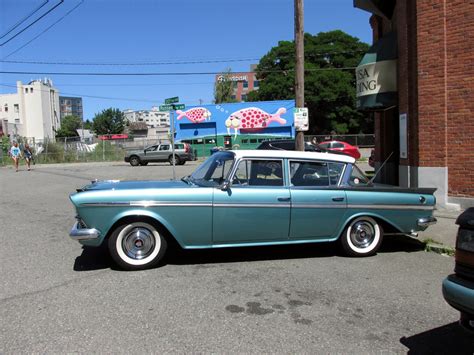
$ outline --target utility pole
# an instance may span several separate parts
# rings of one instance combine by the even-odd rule
[[[305,106],[304,103],[304,17],[303,0],[294,0],[295,10],[295,48],[296,61],[295,76],[295,87],[296,107],[301,108]],[[296,138],[295,147],[297,151],[304,151],[304,131],[296,131]]]

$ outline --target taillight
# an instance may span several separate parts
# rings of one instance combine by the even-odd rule
[[[185,144],[185,152],[188,153],[190,152],[190,145],[189,144]]]

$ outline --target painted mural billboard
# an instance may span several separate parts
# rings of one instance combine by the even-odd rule
[[[232,136],[235,140],[239,137],[251,135],[259,135],[289,137],[294,137],[293,110],[295,104],[294,100],[282,100],[278,101],[253,102],[233,103],[227,103],[189,107],[184,110],[176,110],[175,115],[176,140],[187,140],[204,137]]]

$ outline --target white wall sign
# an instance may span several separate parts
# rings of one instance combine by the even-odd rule
[[[294,120],[295,130],[298,131],[308,131],[309,129],[309,117],[308,108],[294,108]]]

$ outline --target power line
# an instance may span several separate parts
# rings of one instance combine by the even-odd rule
[[[69,76],[178,76],[201,75],[232,75],[232,72],[228,73],[218,72],[154,72],[132,73],[112,73],[94,72],[90,73],[84,72],[37,72],[15,71],[0,71],[1,74],[30,75],[46,75]],[[305,72],[329,71],[334,70],[353,70],[357,67],[345,67],[335,68],[332,67],[328,68],[321,68],[305,69]],[[283,73],[294,72],[294,69],[289,69],[285,70],[279,69],[281,70],[262,70],[258,73]],[[236,72],[237,74],[252,74],[257,72],[246,71]]]
[[[6,63],[17,64],[53,65],[78,66],[141,66],[164,65],[200,64],[202,64],[232,62],[238,62],[257,61],[262,58],[236,58],[226,59],[192,60],[188,61],[174,60],[143,62],[93,62],[79,62],[57,61],[35,61],[13,60],[0,60],[0,62]],[[349,51],[323,52],[306,53],[306,57],[314,58],[315,57],[323,57],[333,55],[362,53],[366,50],[353,50]],[[287,56],[280,56],[277,58],[292,58],[294,54]],[[13,53],[10,53],[6,58]]]
[[[2,43],[0,43],[0,46],[2,46],[9,42],[15,38],[26,30],[32,26],[47,15],[54,10],[64,2],[64,0],[60,0],[60,2],[37,19],[26,27],[24,28],[6,41]]]
[[[49,0],[45,0],[42,4],[25,17],[18,22],[9,30],[0,37],[0,39],[4,38],[6,36],[14,30],[20,25],[33,15],[43,7],[49,2]]]
[[[84,1],[85,0],[80,0],[82,1],[56,21],[41,32],[36,36],[22,46],[10,53],[2,59],[3,62],[3,59],[7,58],[16,53],[28,45],[46,32],[66,17],[80,6]]]

